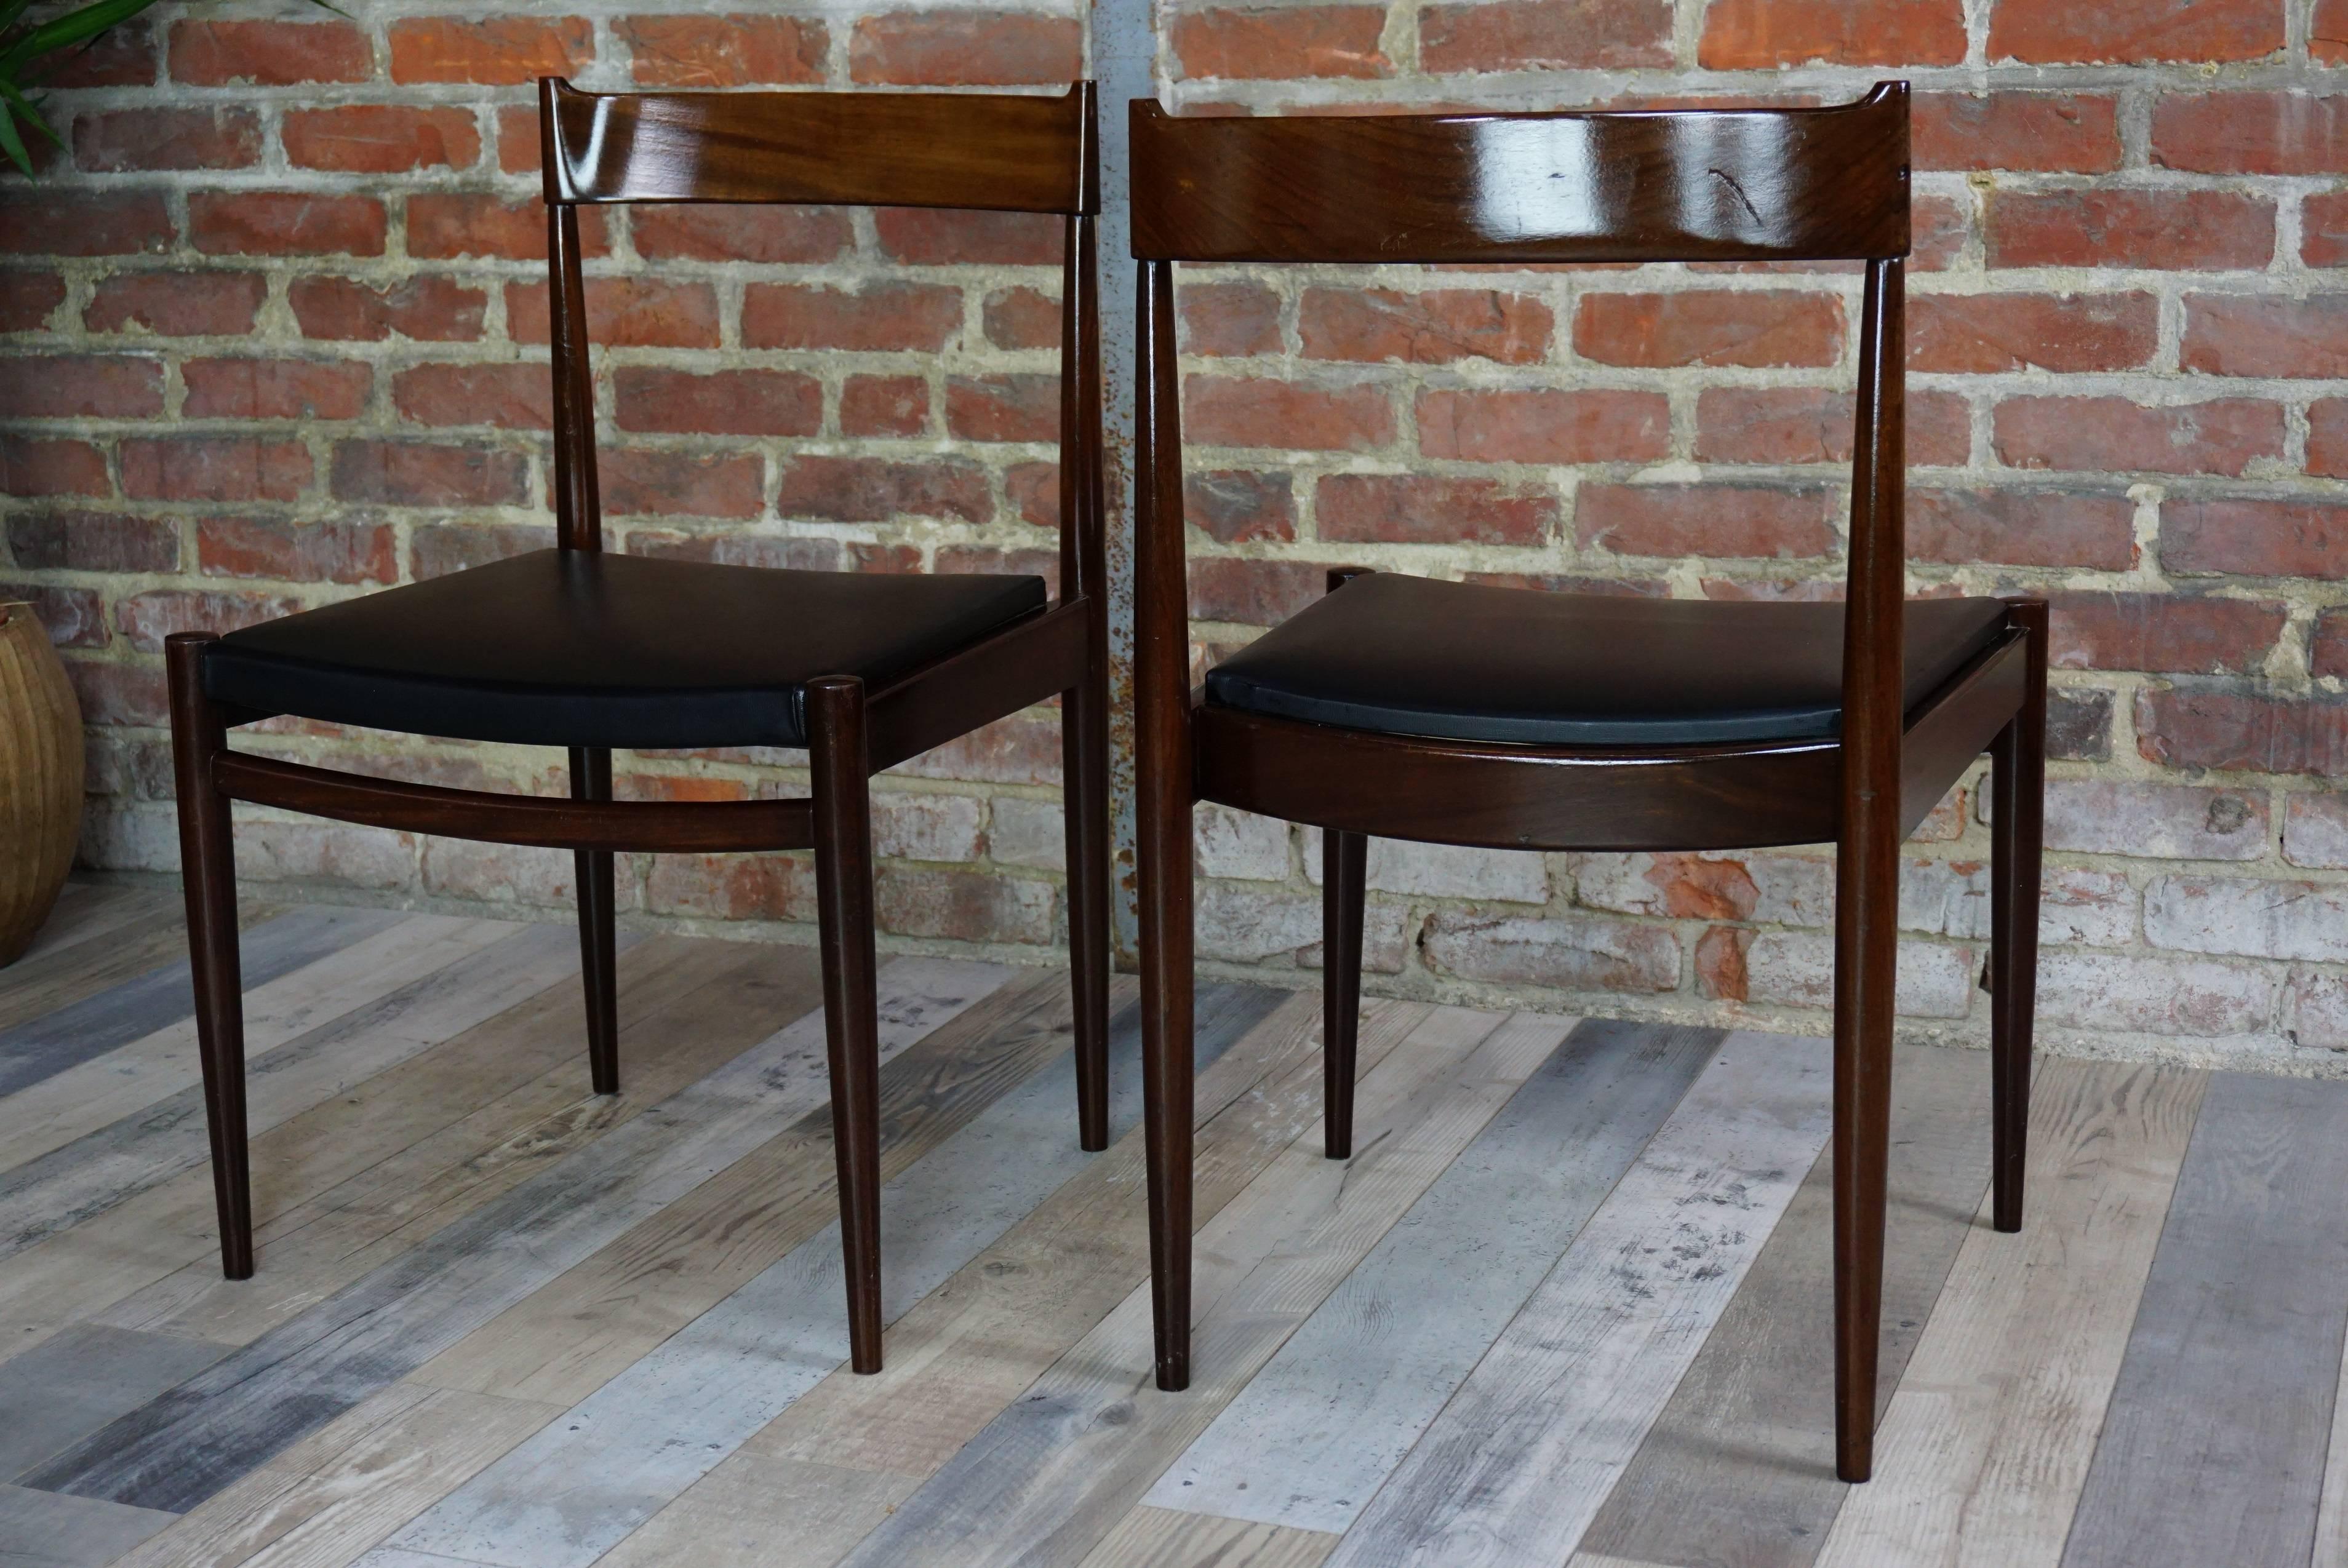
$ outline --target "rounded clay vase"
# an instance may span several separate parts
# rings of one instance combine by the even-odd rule
[[[0,967],[12,962],[23,953],[47,916],[69,871],[80,825],[84,779],[83,735],[77,702],[45,630],[27,603],[0,603]]]

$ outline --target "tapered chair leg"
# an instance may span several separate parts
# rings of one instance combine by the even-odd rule
[[[1871,1475],[1885,1235],[1896,949],[1898,875],[1896,828],[1887,833],[1878,822],[1870,853],[1846,837],[1839,856],[1837,907],[1833,1153],[1838,1475],[1848,1482],[1863,1482]]]
[[[592,1088],[596,1094],[614,1094],[619,1089],[617,1028],[614,856],[611,851],[574,851],[583,988],[586,1004]],[[570,748],[571,792],[573,799],[608,802],[612,797],[612,762],[609,749]]]
[[[1108,718],[1103,650],[1097,650],[1085,682],[1063,694],[1065,816],[1066,841],[1071,968],[1080,1147],[1087,1151],[1105,1150],[1109,1142],[1107,1034],[1112,911],[1108,794]]]
[[[2043,600],[2014,601],[2011,615],[2029,636],[2025,696],[2023,709],[1993,743],[1992,1021],[1993,1224],[1996,1230],[2009,1234],[2022,1229],[2035,1000],[2043,832],[2047,608]]]
[[[870,768],[863,683],[853,677],[827,677],[808,682],[807,702],[823,987],[852,1368],[860,1374],[880,1370],[882,1322],[879,1167],[877,994],[869,793]]]
[[[1194,1104],[1192,839],[1190,797],[1179,783],[1145,780],[1139,802],[1138,850],[1146,1147],[1157,1388],[1170,1391],[1187,1389],[1189,1378]]]
[[[1365,916],[1367,836],[1332,829],[1323,832],[1324,976],[1324,1146],[1326,1157],[1337,1160],[1351,1157]]]
[[[254,1272],[239,944],[232,834],[228,798],[213,787],[212,761],[225,747],[225,725],[201,687],[201,658],[211,634],[178,633],[167,638],[166,657],[191,965],[223,1273],[231,1280],[249,1279]]]

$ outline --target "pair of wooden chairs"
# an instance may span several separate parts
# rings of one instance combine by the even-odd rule
[[[1159,1387],[1189,1380],[1192,1101],[1191,811],[1207,799],[1325,829],[1326,1153],[1349,1155],[1367,836],[1525,849],[1696,850],[1837,843],[1834,1141],[1838,1471],[1857,1481],[1870,1470],[1884,1223],[1900,844],[1984,748],[1993,753],[1993,1222],[2018,1229],[2035,961],[2046,620],[2041,601],[1904,598],[1902,261],[1909,248],[1907,90],[1889,83],[1855,106],[1781,111],[1171,119],[1148,101],[1131,106],[1133,253],[1140,261],[1136,631],[1145,1097]],[[541,97],[552,283],[557,548],[168,649],[199,1019],[227,1273],[252,1272],[229,801],[238,798],[377,825],[576,851],[593,1085],[616,1089],[611,856],[620,850],[815,849],[854,1368],[877,1370],[880,1347],[873,940],[868,782],[872,773],[1056,692],[1065,702],[1071,937],[1082,1145],[1105,1146],[1108,892],[1104,511],[1094,239],[1098,196],[1090,86],[1056,97],[840,94],[587,96],[549,81]],[[1865,264],[1847,601],[1839,604],[1716,604],[1550,594],[1354,570],[1332,572],[1330,595],[1190,685],[1173,265],[1824,261]],[[655,561],[599,552],[592,397],[576,216],[582,203],[684,200],[892,204],[1053,212],[1065,218],[1060,599],[1035,577],[873,578]],[[514,798],[362,778],[229,751],[225,729],[278,713],[396,730],[570,748],[572,800]],[[613,748],[806,745],[809,798],[730,805],[612,802]]]

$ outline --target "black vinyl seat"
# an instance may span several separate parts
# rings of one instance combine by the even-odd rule
[[[1208,700],[1227,707],[1342,728],[1468,741],[1564,746],[1711,744],[1832,738],[1840,728],[1844,611],[1841,603],[1717,602],[1555,593],[1376,572],[1358,577],[1284,622],[1207,674]],[[1995,599],[1912,600],[1905,610],[1904,705],[1910,711],[2007,630],[2009,607]]]
[[[723,565],[550,548],[283,618],[222,636],[204,651],[204,692],[213,701],[250,710],[428,735],[530,744],[629,748],[805,744],[804,682],[824,675],[854,675],[877,687],[1045,608],[1045,582],[1036,576],[834,573]]]

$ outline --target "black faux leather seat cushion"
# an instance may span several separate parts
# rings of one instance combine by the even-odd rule
[[[1380,572],[1359,578],[1312,605],[1208,673],[1208,700],[1234,708],[1351,729],[1461,740],[1570,746],[1669,745],[1832,737],[1839,731],[1843,612],[1840,603],[1710,602],[1576,595],[1457,583]],[[1995,600],[1910,600],[1906,609],[1905,703],[1911,709],[1994,640],[2006,623],[2006,606]]]
[[[524,743],[636,748],[804,744],[803,682],[824,674],[855,675],[880,685],[1045,607],[1045,581],[1035,576],[857,574],[765,569],[547,549],[230,632],[209,649],[204,686],[213,700],[259,711],[413,733]]]

